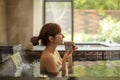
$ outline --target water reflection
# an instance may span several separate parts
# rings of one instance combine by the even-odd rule
[[[73,68],[73,72],[72,76],[81,77],[120,77],[120,60],[114,60],[112,61],[75,61],[74,64]]]
[[[66,80],[80,80],[76,77],[68,77],[68,79]]]

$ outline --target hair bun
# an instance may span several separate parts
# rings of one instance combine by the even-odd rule
[[[35,37],[32,37],[30,41],[31,41],[31,42],[34,46],[39,45],[39,42],[38,37],[34,36]]]

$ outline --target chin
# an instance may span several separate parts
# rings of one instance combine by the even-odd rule
[[[62,42],[60,43],[58,44],[60,45],[64,43]]]
[[[59,45],[63,44],[61,43],[57,44]]]

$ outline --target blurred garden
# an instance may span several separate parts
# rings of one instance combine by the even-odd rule
[[[96,42],[94,41],[99,42],[111,42],[120,43],[120,14],[119,16],[120,12],[120,0],[96,0],[98,1],[94,0],[74,0],[74,42]]]

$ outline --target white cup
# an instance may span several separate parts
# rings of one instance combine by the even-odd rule
[[[64,43],[66,52],[67,51],[71,51],[73,47],[74,43],[75,42],[70,41],[65,41]]]

